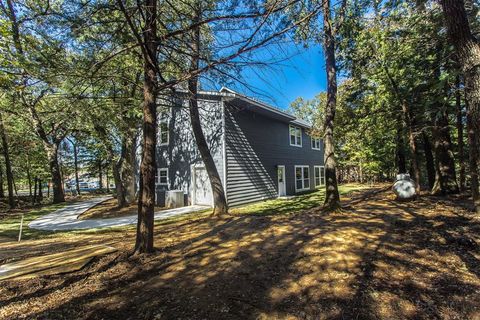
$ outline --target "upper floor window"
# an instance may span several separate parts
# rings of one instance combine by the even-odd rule
[[[168,122],[165,120],[161,120],[159,126],[159,139],[160,145],[168,145],[169,141],[169,133]]]
[[[321,140],[322,139],[318,138],[311,137],[311,148],[315,150],[320,150],[321,146]]]
[[[159,168],[158,170],[157,168],[157,173],[155,176],[155,181],[157,185],[167,185],[168,183],[168,168]]]
[[[290,132],[290,145],[292,146],[296,146],[301,147],[302,145],[302,130],[300,127],[292,126],[292,124],[289,128]]]

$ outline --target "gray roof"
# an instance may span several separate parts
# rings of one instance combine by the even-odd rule
[[[258,99],[246,96],[231,89],[223,86],[220,90],[221,93],[225,93],[233,96],[249,103],[255,108],[257,108],[257,112],[264,114],[271,117],[278,118],[285,120],[290,123],[299,126],[309,129],[311,129],[312,125],[306,121],[302,119],[298,118],[291,114],[279,108],[266,103]]]
[[[268,117],[276,119],[290,123],[304,128],[311,129],[312,125],[306,121],[302,119],[298,118],[291,114],[279,108],[266,103],[258,99],[244,95],[231,89],[226,87],[222,87],[219,91],[199,91],[198,94],[202,96],[216,97],[217,99],[222,98],[226,98],[231,101],[239,100],[248,105],[251,111],[264,115]],[[176,89],[176,92],[182,93],[186,94],[188,91],[184,89]]]

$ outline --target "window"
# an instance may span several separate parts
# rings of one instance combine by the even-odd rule
[[[296,146],[301,147],[302,145],[302,129],[299,127],[294,126],[290,126],[289,128],[290,134],[290,145],[292,146]]]
[[[161,120],[160,124],[159,125],[159,135],[160,145],[168,145],[169,141],[169,133],[168,122],[165,120]]]
[[[310,184],[309,167],[307,166],[295,166],[295,188],[296,192],[300,191],[309,190],[310,188]]]
[[[319,138],[317,138],[311,137],[311,148],[315,150],[320,150],[321,143],[321,139]]]
[[[324,166],[314,166],[314,177],[315,187],[325,185],[325,170]]]
[[[159,168],[158,170],[157,168],[157,173],[155,176],[155,180],[157,185],[168,185],[168,168]]]

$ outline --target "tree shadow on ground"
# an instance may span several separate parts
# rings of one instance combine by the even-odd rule
[[[463,235],[478,241],[479,222],[465,215],[458,215],[458,207],[439,206],[428,198],[409,203],[398,203],[379,193],[369,201],[358,203],[349,211],[324,215],[305,212],[288,216],[241,216],[218,220],[200,219],[187,223],[180,222],[158,228],[156,238],[158,251],[152,256],[127,258],[127,252],[103,257],[80,272],[21,282],[7,282],[0,299],[0,314],[7,318],[17,318],[21,315],[28,318],[123,319],[256,319],[261,318],[336,319],[469,319],[480,315],[479,250],[450,239]],[[132,238],[124,238],[125,244],[130,247]],[[29,286],[33,288],[27,295],[22,289]]]

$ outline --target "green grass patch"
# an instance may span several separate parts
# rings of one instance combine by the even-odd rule
[[[52,232],[37,230],[28,228],[28,223],[29,223],[39,217],[47,214],[64,207],[70,204],[72,204],[68,202],[48,205],[33,209],[29,211],[24,213],[22,239],[32,239],[44,235],[51,234]],[[0,238],[8,238],[9,240],[13,240],[18,239],[19,232],[22,214],[14,212],[16,213],[7,214],[0,222]]]
[[[301,194],[291,198],[285,199],[273,199],[254,203],[236,208],[232,208],[230,212],[235,215],[262,215],[285,214],[289,214],[303,210],[309,209],[323,205],[325,198],[325,187],[322,187],[314,191],[305,194]],[[369,185],[351,184],[339,185],[339,191],[342,196],[358,190],[369,188]]]
[[[325,188],[321,188],[312,192],[300,195],[287,199],[273,199],[254,203],[231,209],[230,213],[234,215],[261,215],[290,214],[322,205],[325,198]],[[72,202],[60,203],[62,204],[48,205],[34,209],[24,213],[24,219],[22,237],[23,240],[29,240],[41,238],[46,238],[51,236],[58,237],[66,237],[78,234],[94,234],[117,233],[129,231],[134,231],[135,225],[122,226],[107,228],[88,229],[67,231],[46,231],[31,229],[28,227],[28,223],[41,216],[50,213],[67,205],[72,204]],[[21,218],[21,214],[13,213],[0,220],[0,239],[16,240],[18,236]],[[155,220],[155,226],[158,227],[178,222],[183,220],[187,220],[209,215],[212,209],[207,210],[159,220]],[[346,184],[339,186],[340,195],[345,195],[360,190],[369,188],[369,185],[351,184]]]

